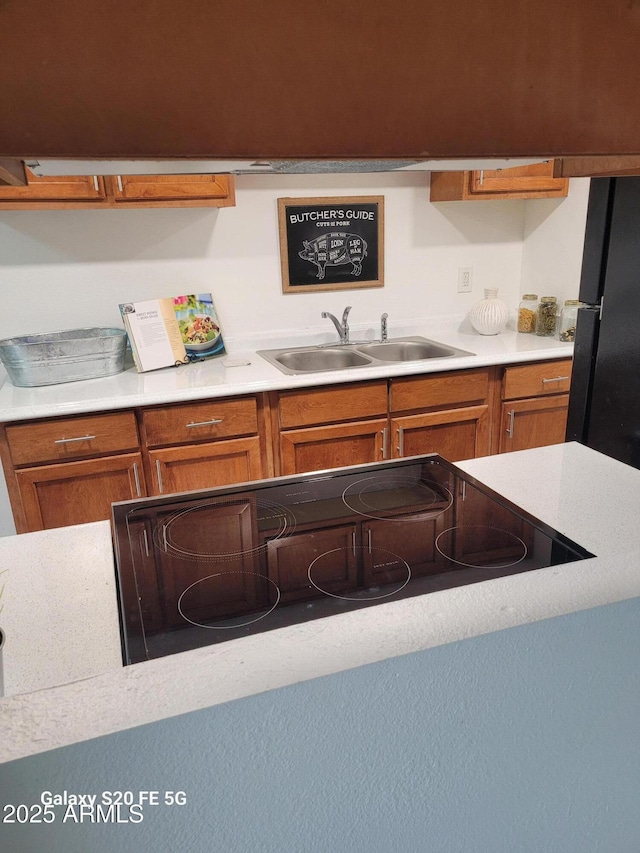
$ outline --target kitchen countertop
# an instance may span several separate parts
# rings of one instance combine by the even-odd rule
[[[385,604],[126,667],[120,667],[114,603],[108,522],[10,537],[3,542],[4,591],[0,619],[8,630],[4,654],[6,697],[0,701],[0,722],[12,736],[0,739],[0,761],[6,761],[351,668],[494,631],[640,596],[640,533],[636,509],[640,495],[640,472],[574,442],[466,461],[459,466],[598,556],[593,558]],[[48,654],[64,647],[64,667],[55,670],[42,665],[45,640]],[[59,677],[70,683],[12,696],[26,684],[33,688],[41,677],[43,688]],[[94,585],[91,600],[78,593],[88,583]],[[82,572],[80,584],[74,567],[76,553]],[[20,590],[31,587],[26,606]],[[93,659],[99,643],[103,658]],[[34,672],[25,671],[33,658]]]
[[[256,353],[260,349],[336,343],[335,333],[275,334],[254,336],[251,341],[224,337],[228,356],[187,365],[139,374],[133,366],[114,376],[50,386],[23,388],[13,386],[0,365],[0,422],[66,415],[253,393],[436,372],[511,363],[520,363],[572,356],[574,345],[530,334],[524,335],[508,329],[495,336],[482,336],[475,332],[464,318],[442,318],[390,327],[389,338],[419,335],[468,351],[474,355],[287,376]],[[352,341],[373,340],[376,334],[373,329],[351,326]]]

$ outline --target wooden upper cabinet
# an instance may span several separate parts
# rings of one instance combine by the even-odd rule
[[[71,176],[52,176],[38,177],[26,167],[28,182],[26,186],[0,186],[0,209],[53,209],[90,208],[103,209],[127,207],[222,207],[235,205],[235,186],[232,176],[214,175]]]
[[[430,201],[435,202],[443,201],[554,198],[562,198],[567,196],[569,183],[568,178],[554,177],[554,162],[550,161],[508,169],[453,172],[431,172]]]
[[[26,186],[0,186],[0,209],[25,208],[82,207],[105,206],[107,199],[104,179],[100,176],[53,176],[37,177],[29,168],[25,167],[28,182]]]
[[[184,175],[143,175],[139,176],[127,175],[106,178],[109,200],[115,207],[168,206],[188,207],[201,206],[235,206],[234,181],[230,176],[212,175],[182,174]]]

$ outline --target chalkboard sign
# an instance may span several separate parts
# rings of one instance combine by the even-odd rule
[[[283,286],[283,293],[292,293],[379,287],[383,286],[383,248],[384,198],[380,196],[346,198],[278,198],[280,246]]]

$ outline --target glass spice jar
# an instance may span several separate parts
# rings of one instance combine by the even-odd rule
[[[541,296],[540,303],[538,309],[536,325],[536,335],[548,337],[552,337],[556,334],[557,320],[557,298],[554,296]]]
[[[559,340],[565,342],[573,342],[575,338],[577,319],[577,314],[580,304],[579,300],[566,300],[561,312],[559,330]]]
[[[517,331],[523,333],[535,333],[536,329],[536,324],[538,305],[538,298],[537,294],[524,294],[520,303],[518,311],[517,327]]]

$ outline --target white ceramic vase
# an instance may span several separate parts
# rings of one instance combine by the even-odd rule
[[[509,310],[507,304],[497,297],[498,289],[485,289],[484,294],[484,298],[476,303],[472,308],[469,314],[469,319],[474,329],[479,333],[483,335],[493,335],[497,334],[506,326],[509,316]]]

